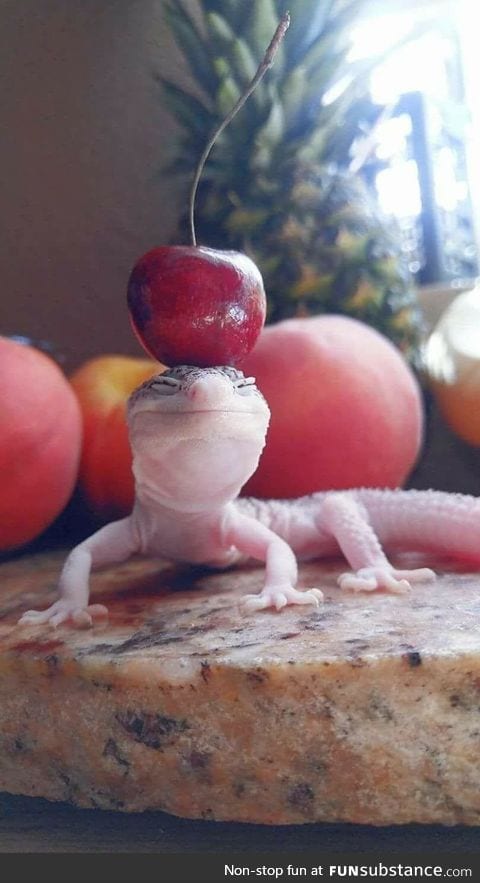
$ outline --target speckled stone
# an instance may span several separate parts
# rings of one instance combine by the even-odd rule
[[[110,606],[110,622],[86,631],[15,626],[23,610],[52,601],[62,557],[58,553],[20,559],[0,565],[0,789],[93,807],[131,811],[159,809],[182,816],[280,824],[318,821],[390,824],[410,822],[480,824],[480,576],[445,565],[437,583],[417,589],[409,596],[341,594],[334,583],[341,563],[311,564],[301,569],[301,585],[322,587],[327,600],[322,608],[303,607],[245,616],[239,611],[238,598],[261,587],[261,571],[254,569],[216,573],[175,569],[140,559],[93,576],[93,598]]]

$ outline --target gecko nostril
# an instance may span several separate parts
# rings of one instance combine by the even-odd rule
[[[186,390],[186,394],[188,399],[196,403],[207,402],[211,395],[209,384],[203,379],[198,379],[188,386]]]
[[[188,399],[195,401],[201,400],[204,396],[206,391],[205,384],[203,380],[198,380],[186,388],[186,394]]]
[[[222,378],[212,375],[213,376],[204,377],[196,379],[186,388],[185,392],[188,399],[198,404],[207,403],[214,403],[220,398],[224,397],[227,385]]]

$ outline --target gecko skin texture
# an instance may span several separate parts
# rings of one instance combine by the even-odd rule
[[[297,590],[297,559],[307,560],[342,553],[353,570],[339,577],[342,589],[366,592],[380,590],[404,594],[415,583],[436,578],[429,568],[404,571],[393,568],[382,548],[435,550],[480,561],[480,503],[476,498],[433,491],[358,489],[317,493],[291,501],[239,498],[239,492],[257,466],[265,441],[270,415],[269,409],[253,378],[245,377],[241,371],[228,367],[200,368],[181,366],[159,374],[142,385],[130,396],[127,412],[136,487],[135,505],[130,516],[105,526],[72,550],[66,561],[59,580],[59,599],[45,611],[28,611],[20,623],[57,625],[67,621],[78,627],[90,627],[94,619],[107,615],[106,607],[89,603],[90,570],[119,563],[138,553],[176,561],[222,568],[254,558],[265,563],[264,585],[259,594],[244,597],[246,611],[297,604],[319,604],[323,598],[320,589]]]

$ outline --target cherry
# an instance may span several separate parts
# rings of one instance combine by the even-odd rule
[[[253,347],[264,324],[266,312],[266,299],[261,275],[255,263],[245,255],[234,251],[223,251],[204,247],[175,245],[154,248],[139,259],[132,270],[128,287],[128,303],[133,327],[141,343],[150,355],[167,365],[192,364],[204,367],[215,365],[233,365],[245,358]]]
[[[156,247],[150,250],[137,261],[131,273],[128,286],[128,305],[133,328],[141,344],[150,355],[171,367],[180,364],[193,364],[201,367],[236,364],[246,357],[253,347],[264,324],[266,313],[266,300],[261,274],[252,260],[242,253],[197,246],[194,221],[195,196],[203,168],[216,139],[243,105],[273,62],[273,58],[289,25],[289,16],[287,12],[281,20],[254,77],[241,97],[210,138],[197,165],[190,196],[190,225],[192,244]]]

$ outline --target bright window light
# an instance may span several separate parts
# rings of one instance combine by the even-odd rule
[[[417,167],[414,159],[398,163],[391,167],[382,170],[376,174],[376,186],[381,209],[387,214],[396,216],[398,218],[411,218],[419,214],[421,210],[421,199]]]
[[[421,38],[399,50],[387,61],[380,65],[371,76],[371,93],[373,101],[380,104],[388,104],[395,100],[402,94],[413,91],[419,91],[436,98],[444,98],[449,94],[445,61],[450,57],[452,46],[443,36],[431,34]]]
[[[447,147],[443,147],[438,152],[436,156],[435,173],[435,192],[437,205],[446,211],[454,211],[459,203],[468,196],[466,181],[457,181],[455,155],[453,151]]]

